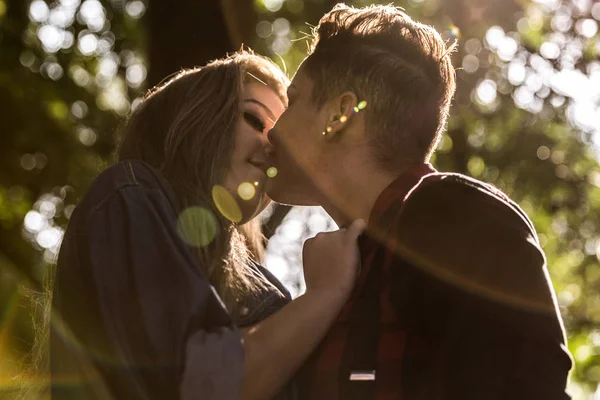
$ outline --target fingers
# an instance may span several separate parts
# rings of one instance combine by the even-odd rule
[[[356,219],[358,220],[353,221],[351,225],[347,228],[346,233],[347,237],[352,240],[356,240],[361,233],[365,230],[366,226],[366,225],[365,221],[361,219]]]

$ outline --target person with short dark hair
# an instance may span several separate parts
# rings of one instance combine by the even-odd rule
[[[356,288],[330,331],[300,373],[301,399],[487,399],[566,399],[565,387],[572,362],[567,350],[564,328],[546,266],[546,260],[532,222],[516,203],[495,187],[460,174],[437,172],[428,161],[442,136],[456,84],[451,59],[453,45],[447,46],[435,29],[415,21],[393,6],[374,6],[358,9],[339,4],[322,18],[315,30],[311,49],[288,89],[289,105],[268,135],[274,146],[278,174],[268,194],[276,201],[289,204],[322,205],[341,227],[358,217],[368,222],[367,232],[359,239],[362,267]]]

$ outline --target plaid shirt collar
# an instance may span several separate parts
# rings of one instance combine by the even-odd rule
[[[438,172],[430,163],[421,163],[419,164],[414,164],[402,173],[389,185],[384,189],[375,202],[370,214],[368,223],[367,232],[359,237],[359,247],[363,263],[361,267],[361,271],[356,283],[355,288],[348,304],[348,309],[361,291],[366,277],[371,267],[371,263],[365,263],[365,256],[370,253],[378,246],[386,242],[390,237],[388,230],[393,224],[390,223],[391,214],[397,214],[397,208],[391,205],[397,204],[399,199],[403,201],[424,177]]]
[[[420,181],[424,176],[437,172],[431,164],[426,163],[412,165],[395,179],[379,196],[375,202],[370,214],[369,221],[369,229],[379,227],[383,227],[390,224],[385,222],[386,212],[390,210],[391,205],[398,201],[398,199],[405,199],[411,191]]]

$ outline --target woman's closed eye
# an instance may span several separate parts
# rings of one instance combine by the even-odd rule
[[[266,127],[265,123],[260,119],[260,118],[253,114],[248,112],[244,112],[244,118],[250,125],[261,133],[265,131]]]

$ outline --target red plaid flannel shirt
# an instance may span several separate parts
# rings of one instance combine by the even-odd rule
[[[405,399],[496,399],[513,398],[565,399],[564,386],[571,362],[567,352],[559,346],[565,341],[560,318],[556,313],[542,316],[519,310],[506,312],[506,307],[474,296],[434,278],[395,254],[397,236],[392,231],[398,223],[400,209],[411,192],[425,176],[432,180],[441,179],[449,174],[439,174],[430,164],[419,164],[409,169],[384,190],[376,202],[370,216],[368,234],[359,238],[362,267],[354,292],[321,344],[299,373],[300,399]],[[517,323],[524,325],[530,324],[533,341],[529,342],[511,331]],[[510,200],[495,188],[472,180],[479,190],[488,192],[509,204]],[[375,373],[375,380],[350,381],[350,374],[362,372]],[[530,369],[538,368],[538,363],[557,366],[531,376]],[[541,357],[532,347],[529,352],[519,348],[535,342],[539,337]],[[522,383],[525,387],[509,393],[494,388],[515,387]],[[506,372],[515,370],[515,365],[522,365],[524,371]],[[556,311],[556,304],[549,299],[550,308]],[[485,315],[493,316],[494,320],[485,321]],[[509,359],[504,354],[514,354],[516,358]],[[534,228],[525,215],[529,228]]]

